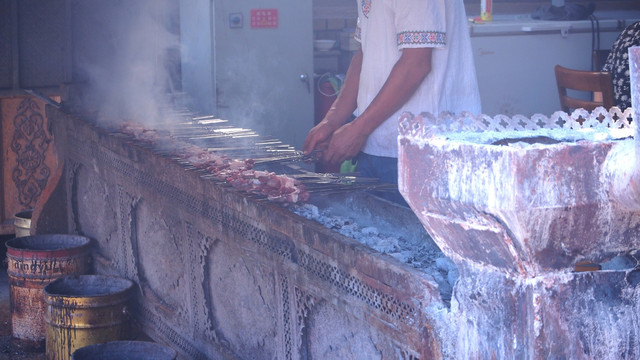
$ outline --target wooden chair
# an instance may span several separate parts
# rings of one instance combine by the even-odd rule
[[[608,72],[595,72],[569,69],[556,64],[555,69],[555,73],[561,108],[564,111],[568,113],[579,108],[583,108],[588,111],[593,111],[597,106],[602,106],[607,109],[611,108],[614,104],[613,87],[611,77]],[[591,100],[586,100],[567,95],[567,89],[578,91],[587,92],[591,92]]]

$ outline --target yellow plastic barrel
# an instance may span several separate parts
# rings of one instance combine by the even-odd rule
[[[111,360],[115,359],[122,360],[175,360],[177,356],[176,351],[169,347],[161,344],[151,342],[139,341],[113,341],[110,342],[86,346],[76,350],[72,355],[72,360]]]
[[[14,214],[14,227],[15,237],[22,237],[31,235],[30,231],[32,214],[33,210],[32,209],[23,211]]]
[[[119,340],[128,340],[130,336],[130,303],[133,293],[133,282],[124,278],[102,275],[63,276],[44,287],[44,295],[47,308],[45,313],[46,331],[46,359],[51,360],[70,360],[74,351],[83,347],[95,344]]]
[[[8,265],[7,269],[10,287],[10,304],[12,320],[12,340],[24,346],[39,348],[45,344],[45,325],[44,321],[45,305],[42,291],[45,286],[59,277],[72,274],[85,274],[89,272],[91,264],[90,239],[82,236],[53,234],[17,237],[6,242]]]

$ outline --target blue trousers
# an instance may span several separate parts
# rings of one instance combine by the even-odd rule
[[[374,191],[376,195],[398,204],[408,207],[408,205],[400,193],[397,188],[398,178],[398,159],[396,158],[371,155],[361,152],[353,159],[357,161],[356,170],[362,177],[377,178],[383,183],[395,184],[396,186],[395,190],[391,191]]]

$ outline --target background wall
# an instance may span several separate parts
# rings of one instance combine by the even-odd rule
[[[494,0],[494,21],[486,24],[474,24],[470,26],[475,63],[483,102],[483,112],[492,115],[500,113],[511,115],[517,114],[532,115],[535,111],[549,115],[559,108],[553,70],[555,64],[583,70],[591,70],[592,49],[609,49],[619,33],[629,21],[623,22],[600,21],[600,33],[594,35],[590,21],[572,22],[562,25],[570,29],[565,35],[552,26],[548,29],[522,30],[536,24],[525,24],[531,13],[541,6],[551,4],[551,0]],[[344,42],[343,34],[356,26],[357,4],[355,0],[314,0],[314,35],[316,39],[332,39]],[[600,0],[595,2],[597,19],[637,19],[640,12],[640,0]],[[328,71],[340,74],[346,72],[351,53],[338,45],[334,53],[316,53],[314,59],[317,73],[322,74]],[[464,0],[469,19],[480,15],[480,0]],[[586,5],[587,1],[573,1],[574,3]],[[598,39],[597,44],[592,44],[594,37]]]
[[[493,0],[494,6],[494,14],[504,14],[525,13],[529,13],[533,11],[538,7],[542,5],[550,5],[552,0]],[[596,10],[617,10],[640,9],[640,2],[636,0],[607,0],[585,1],[578,1],[564,0],[568,2],[585,5],[589,3],[596,3]],[[480,0],[464,0],[467,10],[468,15],[478,15],[480,12]],[[318,1],[326,1],[324,0],[315,0]]]

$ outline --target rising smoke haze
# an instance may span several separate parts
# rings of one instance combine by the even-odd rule
[[[172,56],[178,52],[180,42],[176,24],[178,17],[178,9],[176,0],[105,1],[85,0],[74,3],[77,28],[74,32],[76,48],[77,76],[82,79],[86,86],[82,99],[82,106],[99,112],[101,120],[105,126],[115,126],[122,121],[137,121],[153,128],[157,121],[164,120],[166,110],[171,108],[170,95],[175,89],[172,73],[179,69],[179,56]]]

